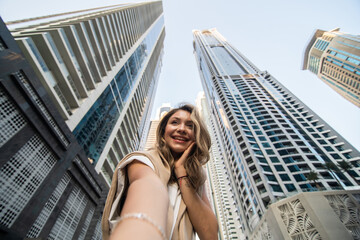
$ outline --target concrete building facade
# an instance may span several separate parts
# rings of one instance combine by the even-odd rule
[[[320,239],[335,240],[340,239],[347,240],[360,239],[360,218],[356,213],[360,211],[360,190],[351,190],[349,191],[328,191],[300,193],[294,196],[288,197],[270,205],[267,211],[252,234],[250,239],[257,240],[286,240],[297,239],[301,240],[312,239]]]
[[[215,29],[200,31],[194,29],[194,52],[202,83],[218,137],[222,156],[229,174],[230,184],[234,194],[234,200],[238,210],[241,229],[248,238],[259,223],[270,204],[299,192],[304,192],[320,190],[331,190],[357,188],[359,179],[360,153],[353,147],[325,122],[266,71],[260,70],[221,36]],[[350,165],[351,170],[341,171],[333,166],[338,166],[341,162]],[[310,174],[315,174],[317,178],[314,182],[307,179]]]
[[[360,107],[360,36],[343,33],[341,33],[339,28],[329,31],[325,31],[317,29],[312,37],[305,50],[303,64],[303,70],[307,69],[318,76],[319,78],[347,100]]]
[[[32,68],[26,59],[0,17],[0,162],[0,239],[101,239],[101,232],[100,221],[108,189],[106,184],[95,171],[84,152],[56,109]]]
[[[68,126],[73,133],[97,171],[109,185],[115,167],[122,157],[131,151],[139,149],[145,139],[142,137],[149,127],[150,115],[159,75],[162,64],[163,44],[165,34],[162,1],[133,4],[125,4],[61,14],[57,16],[48,16],[35,21],[41,21],[30,26],[28,21],[19,22],[28,26],[19,28],[15,23],[9,25],[12,29],[12,33],[40,80],[43,86]]]

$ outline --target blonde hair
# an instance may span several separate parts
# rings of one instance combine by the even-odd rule
[[[211,139],[206,127],[200,116],[198,112],[194,106],[189,104],[185,104],[173,109],[166,114],[161,120],[157,128],[156,137],[156,148],[160,154],[164,161],[165,161],[169,164],[171,171],[171,176],[169,182],[172,183],[177,181],[174,171],[174,158],[164,138],[165,129],[170,118],[173,114],[180,110],[186,111],[190,113],[190,117],[194,125],[195,145],[184,164],[188,177],[189,182],[197,192],[205,181],[205,176],[201,167],[208,162],[209,158],[209,151],[211,144]]]

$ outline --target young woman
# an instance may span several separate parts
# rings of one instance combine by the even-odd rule
[[[111,239],[162,239],[181,240],[194,239],[195,231],[201,240],[206,239],[217,239],[218,226],[216,218],[211,209],[204,186],[205,176],[202,166],[209,160],[209,150],[211,143],[209,134],[196,109],[191,105],[185,105],[173,109],[162,118],[157,129],[157,141],[155,150],[143,152],[135,152],[126,156],[117,166],[105,207],[102,220],[103,238],[107,239],[111,231]]]

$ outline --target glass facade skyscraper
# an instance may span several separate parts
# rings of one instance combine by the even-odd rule
[[[149,126],[150,115],[159,75],[162,63],[163,45],[165,35],[163,11],[161,1],[133,4],[122,4],[114,6],[84,10],[77,13],[67,13],[61,14],[61,19],[57,16],[50,16],[39,23],[20,28],[12,25],[12,33],[27,59],[34,69],[44,87],[68,126],[73,133],[97,171],[109,185],[115,167],[122,157],[133,150],[137,150],[143,143],[142,136]],[[21,24],[29,23],[25,20]]]
[[[303,66],[303,70],[307,69],[318,76],[323,81],[346,99],[360,108],[360,36],[343,33],[338,28],[330,31],[316,30],[305,50]]]
[[[220,156],[224,159],[233,191],[242,229],[247,237],[254,230],[270,204],[299,192],[322,190],[349,189],[358,186],[360,163],[360,153],[353,147],[334,130],[271,75],[266,71],[260,70],[221,36],[215,29],[201,31],[197,30],[193,31],[194,39],[194,51],[202,83],[210,110],[212,123],[218,133],[220,148]],[[351,165],[351,170],[346,172],[334,170],[333,166],[343,161]],[[308,179],[309,174],[314,172],[318,178],[314,182]]]
[[[143,133],[147,132],[149,119],[161,66],[165,33],[162,6],[160,1],[144,3],[117,5],[16,21],[7,23],[11,29],[12,36],[4,23],[0,20],[0,110],[1,114],[0,129],[0,148],[1,152],[0,171],[0,239],[10,239],[38,238],[45,239],[102,239],[101,216],[115,166],[129,151],[137,149],[144,144]]]
[[[101,231],[100,222],[108,188],[96,172],[85,154],[47,94],[29,63],[25,59],[21,51],[5,25],[0,18],[0,157],[0,239],[101,239]]]

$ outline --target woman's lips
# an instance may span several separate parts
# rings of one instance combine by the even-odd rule
[[[174,141],[180,143],[184,143],[188,141],[188,139],[187,138],[174,136],[175,137],[172,137]]]

